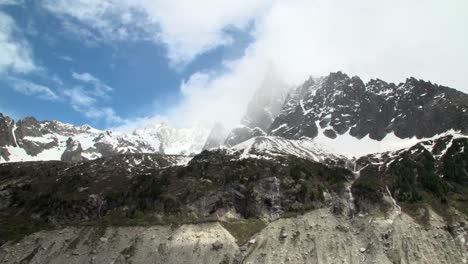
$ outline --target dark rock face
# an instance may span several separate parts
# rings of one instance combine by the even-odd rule
[[[2,158],[7,161],[9,160],[9,155],[8,150],[4,147],[8,146],[12,146],[16,147],[17,145],[13,132],[14,128],[14,121],[10,118],[6,116],[3,116],[0,112],[0,158]]]
[[[0,146],[17,146],[13,133],[14,125],[14,121],[10,118],[6,116],[3,116],[0,112]]]
[[[67,146],[61,157],[62,161],[74,163],[83,161],[84,159],[82,156],[83,149],[82,149],[81,145],[78,141],[74,140],[70,137],[67,141]]]
[[[362,138],[369,134],[370,139],[381,140],[389,133],[394,132],[399,138],[407,138],[415,136],[419,138],[431,137],[451,129],[460,130],[464,133],[468,133],[468,95],[450,88],[434,84],[413,78],[408,78],[405,83],[397,85],[379,80],[371,80],[365,85],[359,77],[348,77],[345,73],[335,72],[326,77],[317,79],[310,79],[294,91],[289,94],[281,112],[269,128],[269,134],[290,139],[297,139],[303,136],[313,138],[317,136],[318,126],[325,131],[325,135],[331,138],[348,132],[356,138]]]

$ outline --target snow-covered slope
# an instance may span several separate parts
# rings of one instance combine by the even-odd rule
[[[379,153],[375,153],[363,156],[356,161],[358,170],[370,165],[378,165],[380,170],[384,170],[394,163],[402,161],[405,158],[409,158],[414,161],[417,160],[417,156],[426,155],[430,156],[434,162],[441,162],[445,159],[453,158],[454,156],[465,155],[460,161],[465,162],[468,154],[468,136],[463,134],[451,131],[425,140],[421,140],[418,142],[409,146],[393,151],[388,151]],[[459,177],[462,174],[467,174],[466,170],[462,172],[459,172]]]
[[[255,137],[230,148],[229,151],[233,153],[238,153],[240,158],[273,158],[277,156],[286,156],[290,155],[318,162],[327,163],[331,162],[335,164],[341,163],[344,164],[347,160],[347,158],[341,155],[336,154],[329,150],[327,147],[317,143],[310,139],[305,138],[297,140],[289,140],[277,137],[260,136],[262,137]]]
[[[452,129],[446,132],[427,138],[418,138],[414,136],[410,138],[401,138],[397,136],[392,132],[386,135],[386,137],[379,141],[371,138],[367,135],[361,139],[351,136],[348,132],[333,139],[328,137],[323,134],[323,130],[318,125],[318,135],[311,140],[316,143],[326,147],[330,152],[350,158],[354,157],[357,158],[366,155],[377,153],[390,152],[408,148],[420,143],[418,142],[432,141],[445,136],[464,137],[466,136],[459,131],[455,131]]]
[[[110,131],[102,131],[86,125],[78,127],[56,121],[44,121],[40,122],[33,118],[26,118],[15,123],[12,119],[1,115],[0,120],[0,133],[4,139],[0,143],[0,162],[30,161],[47,160],[81,161],[83,159],[93,159],[121,154],[142,153],[158,153],[178,155],[190,155],[200,152],[207,137],[209,131],[203,127],[183,128],[175,128],[163,123],[150,124],[145,127],[128,132]]]
[[[158,146],[160,152],[165,154],[182,155],[192,155],[200,152],[201,151],[208,136],[209,130],[202,126],[196,126],[188,128],[178,128],[172,127],[164,123],[156,123],[133,131],[132,136],[136,137],[141,140],[148,143],[152,146]]]

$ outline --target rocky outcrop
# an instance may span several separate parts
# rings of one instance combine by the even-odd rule
[[[6,116],[3,116],[0,112],[0,160],[2,159],[6,161],[9,161],[9,153],[7,147],[7,146],[11,146],[16,147],[17,145],[14,135],[14,120]]]
[[[0,113],[0,145],[1,147],[8,146],[12,146],[16,147],[17,145],[13,132],[14,130],[14,120],[13,120],[7,116],[5,116]]]
[[[321,78],[308,80],[294,91],[289,94],[281,112],[269,128],[269,135],[279,136],[291,139],[298,139],[304,136],[313,138],[318,135],[319,128],[324,131],[325,136],[333,138],[348,132],[352,136],[360,139],[368,135],[371,139],[381,140],[388,134],[393,132],[397,137],[404,138],[416,137],[421,138],[428,138],[452,129],[468,133],[468,95],[450,88],[411,78],[397,85],[379,80],[372,80],[365,84],[358,76],[350,77],[340,71]]]
[[[62,161],[74,163],[83,161],[84,159],[82,156],[83,149],[82,149],[81,145],[78,141],[74,140],[70,137],[67,141],[66,149],[63,153],[61,157]]]

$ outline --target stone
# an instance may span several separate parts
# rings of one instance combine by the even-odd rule
[[[223,243],[220,241],[218,240],[212,244],[212,249],[217,251],[223,248]]]

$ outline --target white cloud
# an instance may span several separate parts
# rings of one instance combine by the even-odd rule
[[[5,73],[10,71],[14,73],[27,73],[36,70],[37,68],[34,62],[31,49],[28,43],[21,35],[14,20],[4,12],[0,11],[0,74]]]
[[[60,99],[58,95],[49,88],[45,86],[38,84],[34,83],[30,81],[13,77],[9,77],[8,80],[9,84],[11,85],[14,90],[25,95],[31,96],[35,96],[41,99],[51,101],[57,101]]]
[[[206,125],[211,125],[217,121],[221,122],[228,127],[237,125],[241,117],[245,112],[249,101],[256,87],[258,87],[263,80],[267,64],[246,55],[241,59],[224,65],[226,69],[220,73],[216,72],[204,73],[196,73],[181,84],[183,98],[179,105],[172,108],[168,113],[168,118],[174,123],[180,125],[192,125],[200,123]]]
[[[110,125],[122,123],[123,119],[119,117],[112,108],[105,106],[100,106],[102,99],[109,99],[109,94],[113,89],[99,79],[88,73],[72,73],[72,78],[84,84],[85,87],[80,87],[68,89],[62,89],[59,94],[50,88],[26,79],[26,74],[35,72],[40,69],[34,63],[32,50],[29,44],[23,36],[12,17],[0,10],[0,77],[4,78],[12,89],[22,94],[37,97],[43,100],[59,102],[63,103],[67,101],[77,111],[83,114],[89,118],[104,120]],[[63,87],[64,83],[57,75],[52,74],[50,80],[59,86]],[[0,5],[10,5],[23,4],[23,1],[12,1],[0,0]],[[65,60],[72,61],[70,57],[61,57]]]
[[[83,88],[79,87],[74,87],[76,88],[65,89],[63,90],[63,94],[68,97],[71,103],[72,107],[76,110],[80,112],[82,112],[81,108],[87,108],[91,106],[96,103],[96,99],[89,95]]]
[[[62,91],[63,95],[67,98],[70,104],[74,110],[83,114],[87,117],[92,119],[99,120],[103,120],[109,125],[113,125],[121,123],[125,121],[110,107],[102,106],[99,105],[99,100],[87,91],[81,87],[73,87],[75,88],[65,89]]]
[[[25,2],[22,0],[0,0],[0,6],[3,5],[21,5]]]
[[[139,40],[144,39],[163,43],[167,47],[169,60],[175,65],[185,64],[200,54],[213,48],[231,43],[233,39],[224,31],[228,27],[245,28],[249,22],[267,7],[271,1],[265,0],[227,0],[219,1],[201,0],[197,1],[187,0],[119,0],[44,0],[43,5],[46,9],[64,18],[64,26],[75,34],[93,43],[98,43],[104,41]]]
[[[108,98],[108,93],[112,91],[113,89],[102,81],[91,74],[86,72],[82,73],[80,73],[72,72],[72,76],[74,79],[79,81],[85,83],[91,84],[93,87],[93,89],[87,92],[97,97]]]
[[[463,33],[468,22],[468,2],[463,0],[445,1],[428,0],[423,2],[416,0],[377,1],[373,0],[357,1],[340,0],[322,1],[296,0],[298,1],[275,1],[272,6],[255,19],[254,41],[247,49],[244,56],[233,61],[226,62],[227,70],[218,75],[201,71],[182,83],[181,87],[184,97],[180,105],[171,110],[170,117],[180,123],[220,121],[231,126],[239,121],[253,92],[259,84],[266,66],[271,63],[276,67],[281,79],[292,85],[299,85],[310,75],[321,76],[333,71],[341,70],[351,75],[358,75],[364,79],[377,78],[396,83],[403,82],[407,77],[412,76],[456,88],[468,93],[468,76],[466,72],[468,65],[468,34]]]
[[[86,87],[80,86],[62,90],[62,94],[66,97],[73,109],[78,112],[83,113],[86,117],[97,120],[104,120],[109,125],[117,125],[122,123],[125,121],[117,114],[113,108],[102,105],[102,99],[108,99],[110,98],[109,94],[113,89],[98,78],[87,72],[82,73],[72,72],[72,78],[82,83]]]
[[[84,82],[91,83],[100,83],[100,80],[92,75],[92,74],[86,72],[84,73],[80,73],[72,72],[72,77],[77,80]]]
[[[72,57],[64,55],[65,56],[59,56],[59,58],[65,61],[70,62],[74,62],[74,59]]]
[[[356,74],[366,78],[377,77],[396,82],[402,81],[410,75],[447,84],[462,89],[468,88],[468,77],[462,73],[467,66],[468,52],[464,47],[468,44],[468,35],[460,33],[468,22],[468,18],[465,14],[468,10],[468,2],[461,0],[446,2],[431,0],[422,2],[418,0],[376,1],[355,1],[335,0],[333,1],[294,1],[290,2],[278,1],[265,16],[257,20],[255,42],[251,47],[257,56],[271,59],[280,68],[280,72],[292,82],[301,82],[308,74],[322,75],[332,71],[342,70],[351,74]]]
[[[221,45],[231,44],[232,38],[224,31],[228,26],[244,29],[252,19],[259,15],[262,11],[268,7],[270,1],[264,0],[229,0],[219,1],[201,0],[197,1],[185,0],[174,1],[166,0],[159,1],[143,0],[139,0],[137,5],[147,13],[150,20],[158,24],[161,29],[161,41],[167,45],[169,53],[169,58],[176,63],[183,63],[191,60],[199,54]]]

